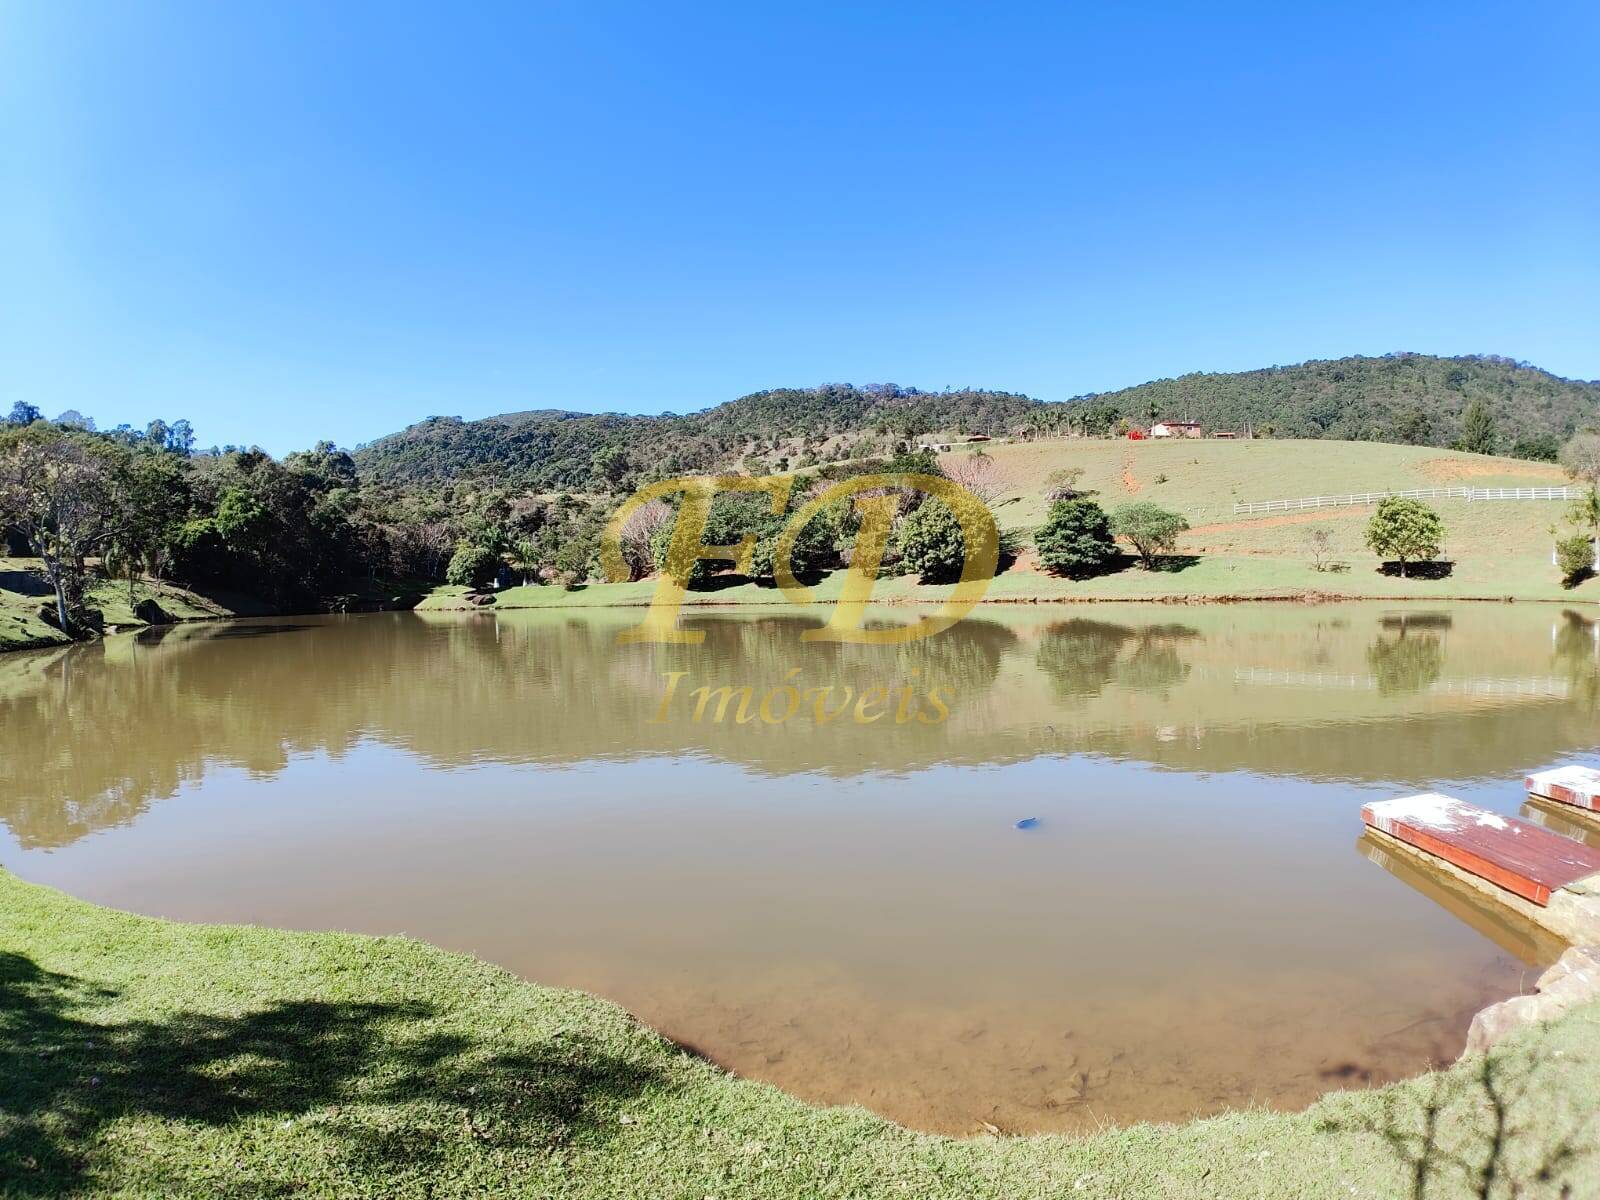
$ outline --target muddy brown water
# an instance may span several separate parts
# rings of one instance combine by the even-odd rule
[[[1523,772],[1567,761],[1600,762],[1600,614],[1548,606],[1034,606],[990,609],[927,641],[895,648],[801,643],[819,617],[786,609],[721,611],[685,619],[707,635],[702,647],[616,646],[639,610],[380,615],[192,626],[0,659],[0,863],[18,874],[106,904],[173,918],[412,934],[493,960],[531,979],[600,993],[731,1069],[819,1102],[854,1102],[929,1131],[1074,1130],[1141,1119],[1173,1120],[1251,1103],[1295,1107],[1332,1088],[1392,1080],[1457,1055],[1472,1011],[1523,986],[1560,947],[1364,842],[1357,813],[1364,800],[1435,788],[1516,815]],[[696,720],[693,688],[751,687],[742,724],[737,692],[719,721],[714,696]]]

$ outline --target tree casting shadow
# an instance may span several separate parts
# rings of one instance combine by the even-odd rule
[[[1420,580],[1439,580],[1447,578],[1453,573],[1454,561],[1439,560],[1426,562],[1413,562],[1406,564],[1402,577],[1402,564],[1390,560],[1380,564],[1378,572],[1384,576]]]
[[[1318,1133],[1367,1135],[1378,1139],[1403,1167],[1409,1200],[1440,1196],[1476,1197],[1575,1196],[1571,1174],[1595,1153],[1596,1114],[1580,1103],[1563,1107],[1550,1102],[1563,1091],[1562,1073],[1593,1069],[1572,1056],[1554,1057],[1538,1042],[1513,1053],[1499,1052],[1481,1058],[1472,1072],[1437,1074],[1415,1085],[1388,1090],[1379,1112],[1346,1119],[1331,1117],[1319,1124]]]
[[[318,1120],[318,1140],[336,1145],[347,1169],[382,1177],[425,1170],[466,1134],[496,1146],[555,1147],[596,1131],[596,1121],[645,1088],[661,1084],[660,1076],[573,1034],[498,1053],[465,1036],[428,1030],[435,1009],[425,1004],[293,1002],[237,1016],[190,1012],[108,1026],[81,1018],[77,1011],[114,999],[114,993],[44,970],[22,954],[0,951],[0,1114],[0,1174],[7,1197],[61,1196],[84,1186],[105,1125],[125,1117],[150,1116],[219,1129],[255,1118]],[[230,1195],[276,1195],[284,1182],[241,1175]],[[392,1108],[373,1116],[370,1107],[341,1112],[344,1106],[410,1105],[417,1120],[394,1120]]]
[[[1150,568],[1154,572],[1177,573],[1190,569],[1200,562],[1199,556],[1191,554],[1169,554],[1156,557]]]

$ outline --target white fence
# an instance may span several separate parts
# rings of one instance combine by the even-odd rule
[[[1565,487],[1547,488],[1504,488],[1470,489],[1469,500],[1571,500],[1578,499],[1582,493],[1581,489]]]
[[[1374,505],[1390,497],[1422,499],[1507,500],[1573,500],[1580,495],[1580,489],[1565,487],[1526,488],[1493,488],[1442,487],[1383,491],[1255,502],[1235,502],[1233,510],[1235,514],[1282,512],[1324,508]]]

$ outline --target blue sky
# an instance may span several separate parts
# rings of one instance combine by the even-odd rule
[[[327,437],[351,446],[432,414],[484,415],[525,408],[685,412],[766,387],[842,381],[1007,388],[1053,400],[1179,373],[1397,350],[1510,354],[1571,377],[1600,378],[1600,16],[1593,3],[1500,5],[630,4],[165,4],[0,0],[0,400],[84,410],[105,425],[188,416],[203,443],[257,443],[279,453]]]

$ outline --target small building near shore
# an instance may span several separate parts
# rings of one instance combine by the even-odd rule
[[[1180,437],[1197,438],[1203,436],[1203,430],[1200,422],[1190,421],[1160,421],[1152,425],[1148,435],[1153,438],[1167,438]]]
[[[948,453],[960,447],[989,442],[993,440],[990,435],[979,434],[945,442],[927,442],[919,443],[917,449],[921,451],[932,451],[936,453]]]

